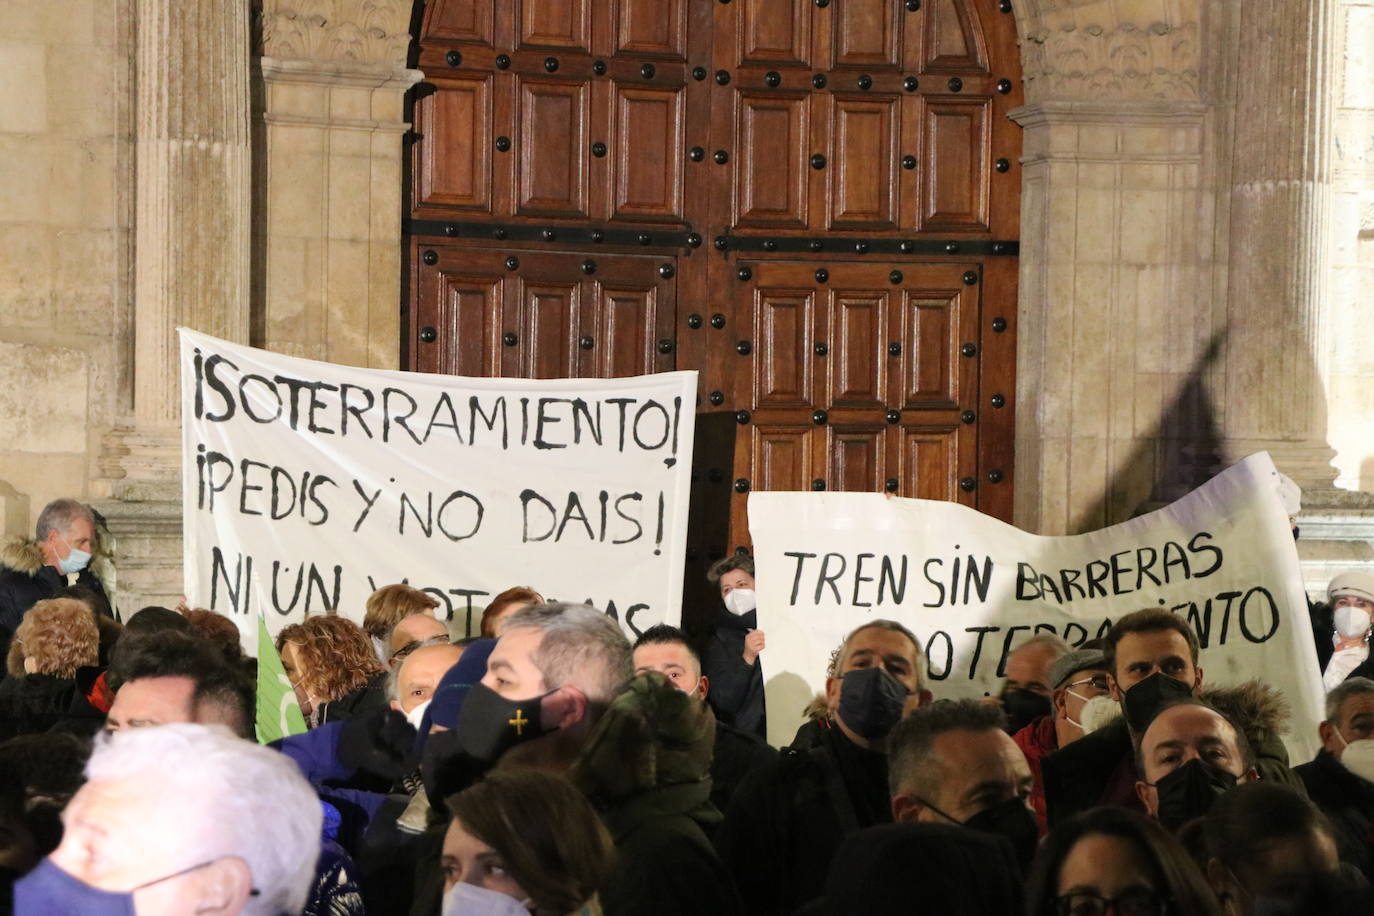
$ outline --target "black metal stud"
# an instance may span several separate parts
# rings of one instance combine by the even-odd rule
[[[688,156],[691,161],[696,162],[701,162],[705,157],[705,149],[699,146],[694,146],[689,151]]]
[[[812,82],[813,88],[820,89],[824,88],[827,84],[827,79],[825,75],[820,73],[813,75],[811,82]]]
[[[426,250],[422,255],[422,260],[425,265],[436,265],[439,259],[438,253],[431,249],[432,250]]]
[[[919,86],[919,80],[913,76],[908,76],[903,81],[903,87],[906,92],[915,92]]]
[[[861,254],[865,254],[869,249],[869,244],[865,241],[856,241],[853,246],[856,253]]]
[[[594,243],[601,243],[604,239],[604,234],[602,230],[598,229],[594,229],[590,231],[589,236],[590,240]]]
[[[702,316],[696,313],[692,313],[688,317],[686,322],[688,327],[693,330],[700,329],[704,323]]]
[[[815,269],[814,276],[817,283],[826,283],[829,278],[829,273],[827,269],[823,268]]]
[[[776,71],[770,70],[765,74],[764,79],[765,85],[771,88],[777,88],[781,83],[781,75]]]
[[[497,227],[491,231],[494,239],[499,240],[505,240],[507,237],[507,230],[502,227]]]
[[[597,158],[601,158],[605,156],[607,152],[607,147],[605,143],[599,141],[593,143],[591,147],[592,155]]]
[[[722,252],[728,249],[728,237],[724,236],[716,236],[713,241],[713,247]]]
[[[978,281],[978,275],[974,270],[970,270],[963,273],[962,278],[964,285],[975,285]]]
[[[997,317],[992,320],[991,324],[992,330],[996,333],[1003,333],[1007,328],[1008,324],[1006,319],[1002,317]]]
[[[886,411],[885,418],[889,424],[897,424],[901,418],[900,411],[895,409],[890,409]]]
[[[511,58],[506,54],[499,54],[495,60],[495,65],[497,69],[504,70],[509,68],[511,63]]]
[[[830,0],[814,0],[815,6],[818,8],[826,8],[829,4]]]
[[[544,241],[549,242],[557,241],[557,233],[551,228],[544,228],[541,232],[541,237]]]
[[[866,91],[871,89],[873,82],[872,77],[866,74],[858,77],[856,81],[856,84],[860,90]]]
[[[1011,93],[1013,87],[1012,83],[1009,79],[1003,78],[996,83],[996,90],[1003,95]]]
[[[960,416],[961,421],[966,424],[971,424],[975,422],[976,418],[976,413],[972,410],[964,410]]]
[[[738,478],[734,483],[734,488],[737,493],[747,493],[750,489],[750,481],[745,478]]]
[[[657,349],[660,354],[666,355],[673,352],[675,345],[673,340],[664,338],[666,339],[660,339],[657,344]]]
[[[503,344],[507,347],[515,347],[518,343],[518,336],[512,332],[506,332],[503,336]]]
[[[735,349],[739,355],[749,355],[752,351],[752,346],[749,340],[742,340],[737,342]]]
[[[518,269],[520,264],[519,259],[515,256],[508,256],[505,260],[504,264],[507,270],[513,271]]]
[[[994,166],[996,171],[1000,173],[1006,173],[1010,168],[1010,161],[1006,158],[998,158],[996,161]]]
[[[899,249],[901,253],[908,254],[912,253],[914,251],[915,245],[913,241],[909,240],[903,240],[899,245]]]
[[[946,253],[955,254],[959,252],[960,246],[957,241],[950,241],[945,244],[944,249]]]
[[[656,69],[652,63],[644,63],[640,69],[640,74],[643,79],[648,80],[652,80],[656,73]]]
[[[721,69],[716,71],[715,76],[715,80],[718,85],[724,86],[729,84],[731,80],[731,75],[727,70]]]
[[[713,406],[720,406],[724,401],[725,397],[722,391],[717,390],[711,392],[708,397],[708,399]]]
[[[750,423],[751,415],[749,411],[741,409],[735,412],[735,419],[738,424],[743,425]]]
[[[905,7],[908,12],[915,12],[919,10],[921,5],[920,0],[906,0]]]
[[[704,67],[698,66],[693,68],[691,73],[694,80],[699,81],[705,80],[707,75],[707,71]]]
[[[552,73],[557,71],[559,67],[559,60],[555,57],[551,56],[546,58],[543,63],[544,69],[548,72]]]
[[[594,338],[590,336],[582,336],[579,341],[579,346],[585,350],[591,350],[594,346]]]
[[[498,151],[503,153],[509,151],[511,144],[509,137],[503,135],[497,137],[495,141],[495,147]]]
[[[1004,478],[1004,472],[1000,469],[994,468],[989,470],[987,477],[990,483],[996,484],[1001,482]]]
[[[588,259],[582,262],[580,266],[583,273],[587,275],[591,275],[595,273],[597,269],[596,261]]]
[[[670,263],[664,263],[659,266],[658,271],[659,276],[664,279],[671,279],[675,274],[675,267]]]
[[[889,355],[894,357],[902,355],[902,343],[895,341],[893,341],[888,344],[887,351]]]
[[[961,353],[964,357],[971,358],[977,356],[977,346],[971,342],[966,342],[961,347]]]
[[[899,482],[897,478],[887,478],[885,482],[885,491],[892,493],[896,493],[899,487]]]
[[[1007,251],[1007,243],[1000,241],[995,241],[992,246],[992,254],[997,255],[1004,255]]]
[[[418,337],[422,342],[431,343],[437,339],[437,332],[435,328],[431,326],[426,326],[420,330]]]
[[[713,328],[718,330],[724,328],[726,324],[726,317],[721,313],[714,313],[710,319],[710,323]]]
[[[817,425],[824,425],[828,419],[827,411],[818,409],[812,412],[812,422]]]
[[[812,480],[811,485],[811,489],[814,491],[824,491],[826,488],[826,483],[824,479],[818,478]]]
[[[902,168],[909,170],[915,169],[917,165],[917,158],[913,155],[904,155],[901,161]]]
[[[963,87],[963,83],[961,79],[957,77],[953,77],[948,82],[948,87],[951,92],[957,92],[961,91]]]
[[[816,356],[824,357],[828,355],[828,345],[823,342],[816,342],[814,346],[814,352]]]
[[[445,56],[445,60],[448,66],[456,68],[462,65],[462,54],[456,50],[449,50]]]
[[[991,396],[990,403],[993,408],[999,409],[1004,407],[1006,402],[1005,396],[999,393]]]
[[[702,237],[699,233],[694,232],[687,234],[686,241],[687,245],[692,248],[698,248],[702,242]]]
[[[447,237],[457,237],[459,234],[459,227],[455,224],[450,223],[445,225],[444,232]]]
[[[774,252],[777,247],[776,241],[769,239],[762,241],[762,246],[765,251]]]
[[[813,252],[820,252],[824,250],[824,242],[819,239],[814,239],[809,242],[809,249]]]
[[[971,492],[975,490],[977,486],[977,482],[975,478],[971,477],[965,477],[961,479],[959,484],[960,488],[966,492]]]
[[[595,75],[604,75],[607,71],[607,64],[601,60],[593,61],[592,70]]]
[[[824,169],[826,165],[826,157],[822,154],[813,154],[810,158],[810,164],[812,168],[817,170]]]
[[[729,159],[729,155],[727,151],[723,149],[717,149],[713,155],[713,160],[718,164],[722,165],[728,163]]]
[[[899,270],[892,270],[889,274],[889,281],[895,285],[902,283],[904,278],[903,273]]]
[[[746,266],[740,266],[737,271],[737,276],[739,280],[744,281],[750,280],[752,276],[752,271],[750,267]]]
[[[1010,13],[1012,10],[1012,5],[1011,0],[1000,0],[998,8],[1002,13]]]
[[[653,238],[651,234],[647,232],[640,232],[636,238],[638,244],[645,246],[652,244]]]

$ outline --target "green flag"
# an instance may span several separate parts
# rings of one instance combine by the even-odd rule
[[[295,694],[266,625],[265,619],[260,615],[258,628],[256,733],[258,741],[263,744],[291,735],[304,733],[307,728]]]

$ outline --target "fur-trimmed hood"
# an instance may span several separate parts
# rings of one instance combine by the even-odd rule
[[[31,576],[35,576],[45,564],[41,549],[37,541],[29,538],[10,538],[0,541],[0,568],[5,568]]]
[[[1251,745],[1258,750],[1278,743],[1289,730],[1291,708],[1286,698],[1273,686],[1258,680],[1249,680],[1237,685],[1208,687],[1205,683],[1199,693],[1199,698],[1231,718],[1244,732]]]

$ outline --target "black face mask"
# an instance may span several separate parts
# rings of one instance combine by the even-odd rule
[[[1228,772],[1206,764],[1199,758],[1195,758],[1162,778],[1153,785],[1158,795],[1157,819],[1168,830],[1175,832],[1188,821],[1206,815],[1217,798],[1237,785],[1238,777]]]
[[[1157,671],[1129,688],[1124,694],[1124,712],[1128,725],[1137,736],[1143,735],[1146,728],[1160,710],[1173,701],[1191,696],[1193,689],[1190,685]]]
[[[964,822],[963,826],[986,833],[1001,836],[1010,842],[1023,872],[1027,871],[1035,854],[1039,837],[1039,829],[1034,816],[1021,798],[1012,797],[996,804],[978,813]]]
[[[850,730],[869,741],[884,738],[900,719],[909,693],[906,688],[883,668],[875,666],[853,670],[843,675],[838,710],[839,717]]]
[[[1029,690],[1018,688],[1006,688],[1001,695],[1001,701],[1008,720],[1007,732],[1013,735],[1036,719],[1051,713],[1053,708],[1049,698]]]
[[[457,745],[466,756],[492,765],[510,748],[546,734],[541,717],[542,700],[554,691],[524,700],[508,700],[483,684],[479,683],[472,686],[464,702],[454,731],[457,735]]]

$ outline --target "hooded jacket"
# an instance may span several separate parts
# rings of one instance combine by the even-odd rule
[[[7,652],[10,641],[28,609],[36,602],[58,596],[67,586],[66,577],[53,567],[46,565],[38,541],[26,538],[13,538],[0,543],[0,658]],[[77,584],[87,587],[104,597],[105,593],[99,578],[88,568],[78,573]]]
[[[1124,718],[1119,718],[1041,760],[1048,825],[1051,829],[1073,815],[1097,805],[1111,805],[1141,810],[1134,788],[1136,777],[1132,739]],[[1285,698],[1274,688],[1255,679],[1233,687],[1202,687],[1197,698],[1231,718],[1245,735],[1255,755],[1257,772],[1262,780],[1285,784],[1305,795],[1302,782],[1289,767],[1287,751],[1281,739],[1291,714]]]

